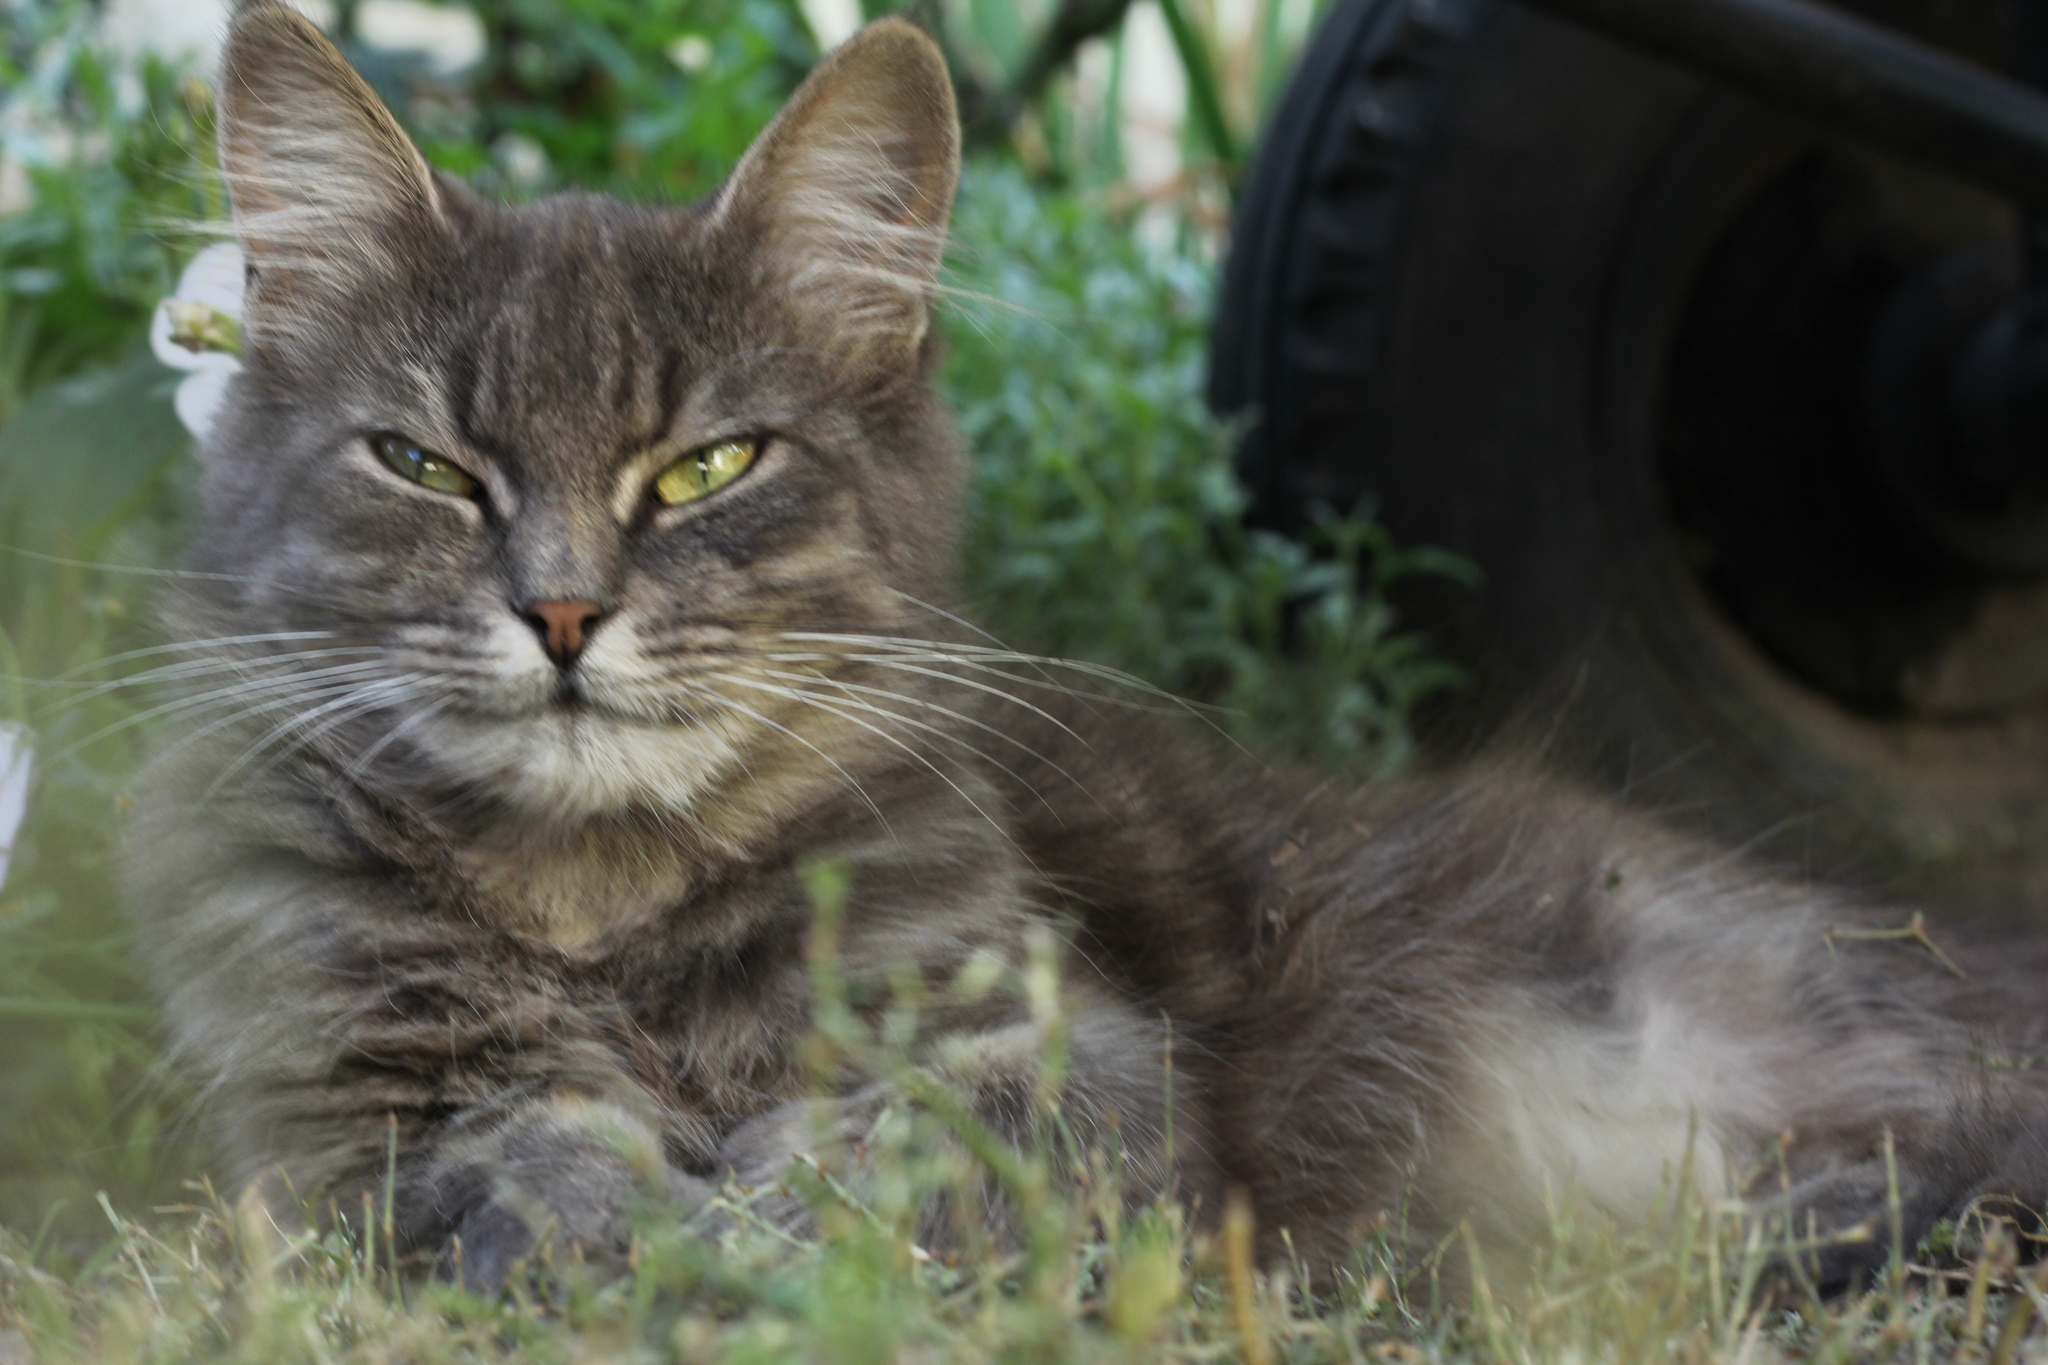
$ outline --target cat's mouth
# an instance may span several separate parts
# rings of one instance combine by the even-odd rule
[[[610,721],[637,721],[638,717],[614,704],[611,699],[593,694],[585,681],[578,674],[564,674],[558,678],[553,691],[541,708],[542,714],[567,720]]]
[[[579,715],[591,711],[593,707],[571,675],[565,674],[559,679],[549,703],[549,709],[557,713]]]
[[[577,730],[593,727],[608,729],[616,725],[639,726],[672,724],[674,719],[669,708],[644,705],[631,689],[622,690],[605,677],[578,669],[557,673],[545,690],[537,688],[524,699],[518,713],[522,718],[559,724]]]

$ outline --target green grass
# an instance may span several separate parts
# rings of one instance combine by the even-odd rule
[[[1944,1229],[1936,1247],[1893,1245],[1882,1283],[1862,1294],[1817,1303],[1799,1258],[1812,1244],[1674,1172],[1658,1209],[1641,1227],[1621,1228],[1562,1202],[1532,1245],[1484,1254],[1462,1233],[1417,1250],[1397,1208],[1363,1226],[1339,1264],[1253,1263],[1251,1214],[1233,1199],[1216,1219],[1167,1203],[1128,1209],[1120,1191],[1116,1153],[1071,1149],[1052,1101],[1065,1034],[1049,939],[1004,988],[1032,1001],[1045,1039],[1041,1139],[1016,1150],[974,1120],[968,1099],[910,1058],[922,985],[907,971],[878,1026],[852,1010],[837,971],[835,922],[845,880],[813,877],[821,924],[812,938],[816,1026],[802,1054],[823,1076],[849,1066],[889,1081],[901,1100],[880,1115],[858,1158],[833,1146],[830,1123],[787,1183],[813,1209],[820,1235],[796,1240],[751,1215],[750,1192],[728,1185],[712,1203],[715,1231],[659,1205],[637,1209],[627,1271],[601,1278],[575,1259],[543,1259],[502,1295],[486,1299],[417,1273],[392,1255],[390,1198],[368,1197],[354,1219],[314,1210],[284,1226],[252,1195],[226,1199],[197,1184],[186,1201],[135,1217],[97,1200],[110,1232],[84,1265],[65,1275],[39,1268],[39,1248],[0,1228],[0,1359],[57,1362],[453,1362],[457,1361],[982,1362],[1565,1362],[1984,1359],[2010,1365],[2043,1302],[2043,1276],[2020,1268],[2010,1225],[1988,1218]],[[920,1213],[941,1196],[955,1212],[945,1242],[919,1246]],[[1011,1213],[1007,1232],[978,1220],[989,1188]]]
[[[87,1265],[65,1276],[38,1269],[36,1249],[0,1229],[0,1359],[56,1362],[435,1362],[476,1361],[963,1362],[1521,1362],[2014,1361],[2043,1301],[2041,1276],[2018,1268],[2010,1230],[1991,1220],[1948,1233],[1936,1269],[1894,1247],[1891,1272],[1869,1293],[1816,1303],[1778,1254],[1799,1241],[1682,1181],[1647,1225],[1626,1230],[1561,1209],[1525,1260],[1482,1255],[1461,1235],[1423,1253],[1396,1251],[1399,1210],[1365,1228],[1340,1266],[1253,1265],[1249,1217],[1238,1206],[1198,1227],[1175,1205],[1125,1209],[1112,1155],[1067,1153],[1052,1142],[1014,1152],[962,1115],[963,1105],[888,1045],[906,1026],[871,1035],[821,979],[820,1027],[809,1054],[855,1061],[918,1099],[880,1118],[859,1175],[829,1144],[789,1179],[817,1215],[819,1236],[796,1241],[750,1217],[748,1192],[729,1186],[713,1204],[725,1227],[710,1234],[657,1206],[639,1210],[627,1273],[602,1279],[575,1261],[545,1261],[508,1293],[487,1300],[392,1264],[388,1204],[366,1199],[361,1219],[281,1226],[251,1196],[229,1201],[201,1186],[188,1202],[133,1219],[103,1207],[112,1232]],[[973,1209],[990,1181],[1016,1213],[1017,1236],[997,1239],[968,1221],[947,1244],[926,1249],[912,1239],[921,1206],[940,1192]]]
[[[1197,251],[1155,252],[1136,241],[1130,214],[1110,209],[1103,196],[1045,192],[1004,162],[971,166],[956,215],[946,384],[976,463],[965,582],[982,622],[1020,648],[1103,661],[1221,707],[1224,725],[1264,751],[1337,760],[1366,773],[1393,769],[1407,756],[1407,719],[1418,702],[1460,677],[1399,625],[1384,590],[1409,573],[1467,573],[1450,555],[1394,546],[1370,517],[1328,514],[1307,543],[1244,526],[1244,494],[1230,471],[1229,434],[1206,410],[1202,393],[1214,269]]]

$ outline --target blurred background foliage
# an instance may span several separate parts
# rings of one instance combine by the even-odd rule
[[[1400,630],[1382,590],[1401,574],[1457,570],[1425,552],[1394,549],[1360,509],[1332,509],[1311,544],[1246,527],[1223,432],[1200,401],[1212,280],[1238,159],[1318,0],[1240,0],[1227,14],[1195,0],[942,1],[920,11],[954,58],[974,149],[958,216],[944,381],[979,460],[966,553],[969,598],[985,625],[1017,647],[1102,661],[1218,706],[1223,726],[1268,747],[1378,773],[1401,762],[1410,709],[1455,676]],[[150,648],[149,588],[174,547],[191,452],[144,336],[150,312],[226,207],[211,169],[211,98],[203,67],[126,47],[93,0],[0,0],[0,723],[22,725],[35,750],[36,782],[0,896],[0,1217],[60,1268],[110,1242],[100,1197],[130,1212],[178,1196],[202,1157],[178,1084],[159,1065],[148,992],[131,964],[111,871],[126,783],[152,736],[150,699],[116,683],[132,652]],[[349,0],[322,16],[437,162],[508,198],[579,186],[651,201],[693,196],[714,185],[819,54],[832,7],[792,0],[474,0],[474,52],[460,61],[375,40],[386,0]]]

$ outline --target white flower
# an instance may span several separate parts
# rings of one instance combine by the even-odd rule
[[[483,24],[469,9],[409,0],[362,0],[355,12],[356,33],[370,46],[391,51],[419,53],[433,72],[444,78],[475,65],[483,56],[488,42]]]
[[[238,357],[245,273],[240,247],[233,243],[219,243],[204,250],[185,268],[174,294],[160,302],[151,321],[150,341],[157,358],[168,366],[191,372],[178,388],[173,402],[181,422],[202,440],[210,428],[231,377],[241,368]]]
[[[715,51],[709,39],[699,34],[685,34],[674,40],[666,50],[671,61],[683,71],[693,74],[703,71],[710,66],[715,56]]]
[[[26,729],[18,725],[0,723],[0,887],[4,887],[15,838],[25,818],[33,756]]]

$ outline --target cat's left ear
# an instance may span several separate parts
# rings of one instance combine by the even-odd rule
[[[949,214],[959,175],[960,133],[952,85],[937,43],[909,21],[889,17],[870,24],[822,61],[768,128],[757,138],[710,207],[714,229],[744,233],[766,285],[784,290],[816,325],[815,337],[853,358],[895,370],[912,366],[925,333],[945,245]]]
[[[443,220],[442,195],[428,164],[381,101],[315,24],[277,0],[242,0],[231,25],[220,77],[219,136],[222,167],[233,202],[236,230],[259,283],[253,305],[302,295],[332,275],[353,283],[366,271],[388,266],[408,233],[438,228]]]

